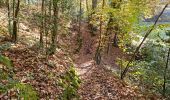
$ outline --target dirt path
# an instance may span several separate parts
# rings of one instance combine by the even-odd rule
[[[82,29],[83,44],[81,49],[79,53],[75,55],[74,61],[76,66],[76,70],[82,81],[80,89],[78,90],[80,97],[81,100],[127,100],[138,99],[139,95],[137,97],[137,90],[133,89],[131,88],[133,87],[128,87],[124,82],[120,81],[118,77],[117,77],[109,70],[107,70],[106,66],[109,66],[115,68],[113,69],[118,69],[118,67],[115,63],[116,58],[122,56],[122,52],[117,48],[113,48],[113,51],[115,52],[109,51],[111,52],[107,55],[104,55],[102,60],[102,64],[100,65],[96,65],[94,60],[93,59],[96,48],[97,42],[97,36],[93,37],[90,36],[90,34],[87,29],[87,25],[85,24]]]

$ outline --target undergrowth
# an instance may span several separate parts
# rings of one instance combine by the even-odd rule
[[[5,95],[0,98],[0,99],[4,99],[2,98],[7,95],[9,97],[11,97],[7,99],[15,99],[17,98],[19,100],[38,100],[38,97],[36,92],[31,85],[26,84],[22,83],[12,77],[15,75],[15,74],[13,70],[13,65],[10,59],[4,56],[0,55],[0,63],[4,65],[0,65],[0,94],[4,94]],[[14,97],[10,94],[14,94],[13,93],[15,94]]]
[[[76,72],[73,66],[64,74],[66,75],[61,76],[59,84],[63,89],[63,93],[61,95],[60,100],[66,100],[79,99],[79,94],[78,96],[77,91],[80,85],[81,81],[79,77],[76,73]]]

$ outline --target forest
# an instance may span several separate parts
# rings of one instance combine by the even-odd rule
[[[170,4],[170,0],[0,0],[0,100],[170,100]]]

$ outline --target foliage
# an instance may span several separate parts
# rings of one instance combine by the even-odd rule
[[[12,68],[11,67],[13,66],[11,60],[8,58],[4,56],[0,55],[0,63],[2,63],[8,67]]]
[[[166,64],[166,62],[165,62],[167,58],[166,59],[167,51],[167,47],[163,44],[165,43],[154,41],[150,41],[149,43],[145,44],[145,45],[142,49],[142,55],[146,56],[144,58],[144,59],[137,61],[135,61],[135,64],[133,68],[133,72],[131,72],[131,79],[137,83],[138,83],[138,85],[143,87],[144,88],[146,93],[148,92],[155,93],[162,93],[162,86],[164,81],[163,80],[164,71]],[[169,84],[170,78],[170,74],[168,74],[167,77],[168,83],[166,84]],[[170,72],[169,68],[167,72],[167,73]],[[170,90],[169,89],[167,86],[167,90]],[[168,94],[170,93],[167,91],[167,95]]]
[[[61,99],[64,100],[69,100],[74,98],[78,98],[77,91],[79,87],[81,82],[78,75],[77,76],[75,70],[72,66],[69,71],[68,70],[64,76],[61,76],[60,83],[59,81],[60,86],[64,89]]]
[[[116,42],[112,39],[116,39],[118,46],[125,52],[122,52],[130,55],[135,50],[131,45],[134,40],[138,40],[138,34],[142,37],[141,33],[147,30],[148,26],[146,25],[141,25],[141,23],[145,18],[149,18],[153,16],[155,12],[155,9],[160,0],[93,0],[92,2],[87,0],[16,0],[5,2],[5,0],[1,0],[0,5],[7,3],[7,15],[7,20],[3,23],[8,24],[3,26],[9,26],[9,29],[13,29],[13,33],[18,32],[20,33],[19,38],[23,36],[27,38],[24,33],[35,33],[37,39],[40,39],[40,43],[44,44],[42,52],[46,50],[46,52],[44,53],[39,52],[36,59],[22,59],[26,62],[39,63],[36,65],[43,67],[44,62],[39,59],[39,55],[46,54],[46,60],[50,59],[51,61],[51,56],[47,55],[56,52],[56,47],[61,47],[58,45],[67,44],[64,42],[70,42],[74,41],[75,33],[78,37],[77,41],[78,48],[74,51],[78,52],[81,48],[86,49],[85,44],[89,43],[93,38],[87,39],[86,38],[88,31],[96,30],[94,34],[100,37],[99,40],[95,36],[94,40],[94,46],[92,42],[91,52],[96,50],[93,50],[93,46],[96,47],[96,41],[98,41],[99,45],[97,48],[96,58],[103,61],[105,63],[102,58],[104,53],[102,52],[105,48],[110,49],[109,47],[112,42]],[[167,49],[167,45],[169,40],[166,35],[170,35],[170,32],[166,32],[165,38],[168,39],[165,44],[158,36],[158,30],[154,30],[155,34],[151,36],[152,38],[148,38],[149,42],[145,44],[140,53],[142,57],[135,61],[130,64],[130,73],[129,77],[132,81],[138,85],[143,88],[144,87],[145,92],[160,92],[163,84],[163,76],[164,72]],[[7,67],[0,68],[0,92],[4,92],[9,91],[14,88],[19,92],[18,97],[21,99],[38,99],[37,94],[32,86],[19,82],[13,79],[14,74],[13,70],[13,66],[10,59],[6,57],[0,55],[0,62]],[[77,91],[80,85],[80,80],[73,67],[73,65],[60,79],[59,83],[63,89],[63,93],[60,99],[67,100],[74,99],[78,98]],[[124,69],[128,62],[126,59],[120,57],[117,61],[118,65],[120,65],[121,69],[120,74],[123,68]],[[73,22],[75,26],[79,23],[79,27],[76,26],[73,32],[73,34],[69,34],[72,38],[70,39],[67,37],[68,31],[72,31],[70,29]],[[23,25],[29,23],[28,28],[35,27],[35,29],[22,29]],[[168,86],[170,81],[170,74],[167,74],[167,79]],[[39,26],[40,38],[37,38],[37,32]],[[93,30],[84,30],[87,28],[81,26],[87,26]],[[0,46],[0,49],[6,49],[6,46]],[[21,60],[17,58],[13,61],[19,62]],[[14,44],[14,47],[19,48],[18,44]],[[79,33],[82,33],[77,35],[77,28],[79,28]],[[167,87],[167,96],[170,88]],[[22,23],[20,29],[16,26],[20,26],[20,22]],[[6,33],[3,28],[0,31]],[[20,63],[15,65],[20,67]],[[40,67],[37,67],[38,70],[41,70]],[[41,74],[43,72],[37,71]],[[23,39],[19,39],[19,42]],[[83,42],[87,40],[87,43]],[[13,28],[10,26],[15,26]],[[19,1],[21,1],[20,5]],[[33,34],[29,34],[30,36]],[[60,38],[64,38],[63,40]],[[118,36],[115,38],[113,37]],[[14,36],[16,38],[18,37]]]
[[[29,85],[21,83],[18,81],[13,79],[14,74],[15,75],[13,71],[13,67],[12,63],[10,59],[1,55],[0,56],[0,62],[6,66],[8,67],[4,68],[6,67],[2,68],[0,68],[0,93],[4,93],[12,89],[19,91],[18,95],[18,99],[19,98],[23,99],[22,98],[25,100],[35,100],[39,99],[37,97],[36,91],[34,91],[33,87]],[[6,81],[5,83],[3,82]]]
[[[33,88],[32,86],[25,84],[21,83],[17,83],[14,88],[18,90],[19,90],[19,96],[18,94],[19,98],[26,100],[38,100],[38,97],[36,92]]]

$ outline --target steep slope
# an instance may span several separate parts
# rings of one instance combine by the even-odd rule
[[[100,65],[96,65],[95,61],[93,60],[97,44],[98,35],[94,36],[96,37],[91,37],[91,36],[88,30],[86,22],[85,24],[84,22],[81,31],[83,40],[82,47],[79,53],[75,54],[73,52],[73,60],[76,66],[76,69],[78,74],[82,80],[82,83],[78,91],[78,92],[80,96],[81,100],[144,100],[151,99],[155,100],[159,98],[157,98],[152,96],[143,96],[142,94],[137,87],[134,87],[130,86],[121,80],[119,78],[114,72],[119,70],[119,68],[116,62],[117,57],[123,57],[128,56],[122,52],[119,48],[112,47],[112,48],[107,56],[107,54],[103,54],[102,59],[102,61]],[[71,50],[74,48],[76,48],[74,43],[76,43],[76,37],[73,39],[72,43],[70,46]],[[78,32],[74,31],[73,30],[74,36],[71,37],[73,37],[77,35],[74,35]]]
[[[44,55],[43,51],[38,48],[39,38],[38,28],[33,29],[28,26],[30,25],[26,24],[30,22],[29,21],[25,19],[21,19],[25,22],[20,22],[20,27],[18,37],[18,41],[19,42],[15,43],[10,42],[7,38],[10,36],[8,36],[7,25],[7,21],[6,10],[4,9],[0,9],[0,15],[4,15],[3,20],[0,19],[0,29],[4,28],[4,32],[0,30],[0,54],[1,54],[11,59],[13,63],[14,67],[13,68],[13,76],[15,77],[12,77],[15,81],[32,86],[35,91],[37,92],[37,96],[41,99],[46,100],[51,99],[53,100],[57,98],[61,95],[63,90],[59,85],[58,82],[59,84],[60,75],[63,75],[68,70],[71,65],[72,62],[66,52],[65,52],[61,49],[57,49],[55,54],[47,57]],[[0,91],[0,100],[3,100],[16,99],[18,94],[18,89],[16,92],[14,88],[10,88],[7,92],[3,93],[5,92]],[[4,86],[9,84],[8,80],[4,79],[0,79],[0,85]],[[4,68],[5,68],[5,66],[0,64],[0,70]],[[23,14],[24,12],[25,11],[21,12],[24,16],[28,16]],[[8,71],[6,70],[8,74],[9,72]],[[34,25],[31,26],[34,27]],[[1,86],[0,89],[1,91]]]

